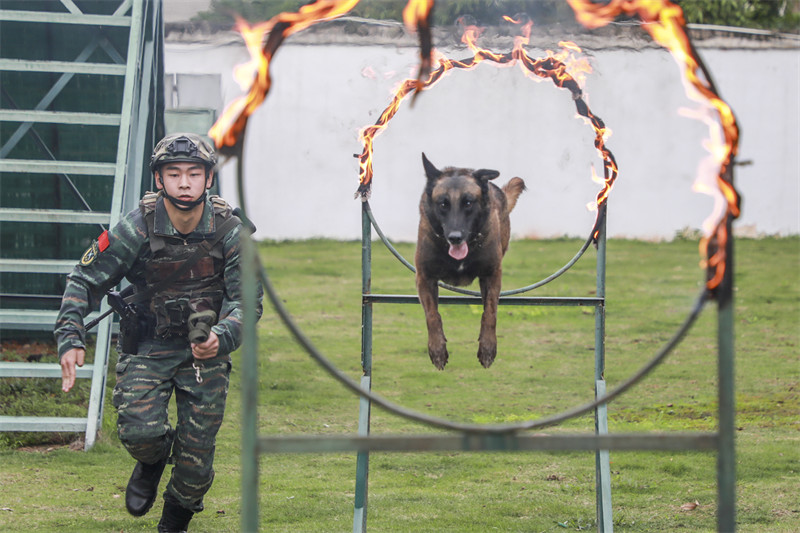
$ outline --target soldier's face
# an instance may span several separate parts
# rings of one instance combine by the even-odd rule
[[[198,163],[184,162],[164,164],[156,174],[156,185],[158,189],[164,189],[166,193],[175,198],[186,201],[194,201],[199,198],[211,183],[213,175],[213,170],[206,178],[206,170],[204,166]]]

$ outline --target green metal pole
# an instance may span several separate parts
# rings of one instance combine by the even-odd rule
[[[242,450],[241,454],[242,476],[242,508],[241,526],[244,533],[258,532],[258,446],[257,423],[258,370],[257,359],[256,308],[256,247],[250,236],[243,233],[241,237],[242,285],[244,289],[242,295],[244,311],[242,353],[241,361],[242,387]]]
[[[605,358],[605,348],[604,344],[605,338],[605,307],[604,303],[595,307],[595,381],[604,380]],[[605,300],[606,292],[606,225],[605,220],[608,215],[605,215],[598,229],[597,245],[596,286],[596,296],[601,299]]]
[[[602,304],[595,307],[595,396],[605,395],[606,387],[604,376],[605,366],[605,307],[606,285],[606,227],[608,212],[607,203],[600,208],[605,211],[599,214],[602,219],[599,223],[597,241],[596,296],[604,300]],[[599,533],[613,533],[613,527],[611,501],[610,468],[609,450],[596,450],[596,507],[597,529]],[[595,434],[608,434],[607,411],[606,406],[602,405],[595,409]]]
[[[729,533],[736,530],[736,491],[735,482],[736,478],[735,465],[735,390],[734,355],[734,306],[733,291],[734,269],[734,253],[732,224],[729,216],[727,223],[727,233],[725,274],[721,284],[717,291],[718,307],[718,360],[719,448],[717,457],[718,493],[718,532]]]
[[[372,302],[363,296],[371,293],[371,224],[367,211],[368,205],[365,201],[362,205],[362,346],[361,360],[363,374],[361,380],[361,387],[366,390],[371,390],[372,355]],[[358,451],[357,456],[353,533],[362,533],[366,532],[367,518],[369,457],[369,451]],[[369,435],[370,427],[371,403],[369,399],[361,397],[359,407],[359,416],[358,435],[363,436]]]

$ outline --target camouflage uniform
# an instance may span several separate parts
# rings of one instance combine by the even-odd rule
[[[203,509],[203,497],[210,487],[214,476],[213,463],[216,435],[222,422],[231,366],[230,353],[240,345],[242,316],[239,259],[239,238],[241,225],[235,225],[215,248],[222,249],[220,255],[222,296],[218,322],[211,329],[219,337],[219,350],[215,357],[195,362],[186,336],[156,335],[154,311],[146,301],[136,305],[138,312],[149,326],[140,340],[136,353],[121,353],[116,368],[117,381],[112,401],[118,412],[118,432],[120,440],[135,459],[145,463],[154,463],[172,454],[174,468],[164,496],[173,498],[184,508],[197,512]],[[112,229],[104,233],[95,241],[69,276],[55,331],[60,357],[71,348],[86,346],[83,319],[108,290],[117,285],[124,276],[139,291],[146,290],[148,266],[152,270],[153,258],[145,213],[154,209],[153,233],[168,242],[178,242],[188,246],[212,239],[221,216],[230,216],[230,208],[218,197],[207,197],[201,221],[192,233],[183,236],[176,231],[167,215],[162,194],[147,193],[139,208],[129,213]],[[166,408],[174,390],[178,409],[176,429],[171,429]],[[177,284],[191,273],[184,273]]]

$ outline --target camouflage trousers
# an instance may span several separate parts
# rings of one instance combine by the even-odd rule
[[[195,362],[188,344],[185,340],[169,341],[145,341],[140,344],[136,354],[121,354],[116,367],[116,384],[113,394],[113,403],[118,412],[117,430],[120,440],[134,459],[150,464],[171,456],[172,473],[164,494],[186,508],[197,513],[203,509],[203,497],[210,487],[214,477],[213,464],[216,436],[223,420],[231,367],[230,355],[221,354],[211,359]],[[177,421],[173,431],[168,416],[168,406],[174,391],[176,401]],[[192,367],[193,362],[199,369],[199,380],[197,370]]]

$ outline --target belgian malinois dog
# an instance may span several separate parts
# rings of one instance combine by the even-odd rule
[[[420,219],[415,257],[417,291],[425,313],[428,333],[428,350],[431,361],[437,369],[443,370],[449,358],[438,305],[438,280],[456,286],[468,285],[478,278],[484,309],[481,321],[478,354],[479,362],[487,369],[496,357],[496,315],[502,276],[501,261],[508,247],[510,232],[509,215],[526,185],[520,177],[512,178],[502,189],[489,182],[500,175],[496,170],[455,168],[449,167],[439,170],[427,158],[423,152],[422,159],[427,181],[419,206]]]

